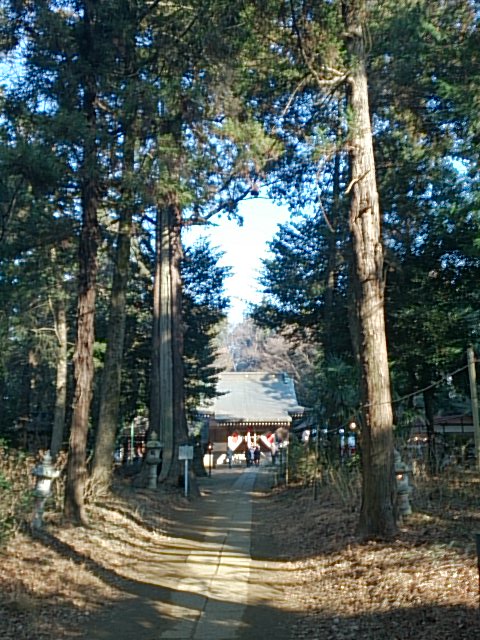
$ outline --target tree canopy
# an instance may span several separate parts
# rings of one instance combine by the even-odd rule
[[[392,532],[391,510],[393,418],[389,376],[392,372],[396,396],[410,396],[462,363],[467,344],[477,343],[479,250],[478,191],[478,10],[471,0],[393,2],[357,0],[230,2],[145,3],[137,1],[0,1],[0,49],[6,78],[0,96],[0,382],[1,436],[15,439],[26,423],[38,446],[53,424],[52,450],[70,436],[66,509],[74,519],[82,521],[87,450],[94,448],[93,478],[107,487],[116,435],[123,421],[144,412],[168,444],[162,474],[176,482],[176,448],[188,437],[186,413],[212,391],[216,376],[215,337],[228,305],[222,286],[227,273],[217,265],[218,254],[206,245],[184,251],[181,228],[223,215],[236,217],[240,200],[257,197],[260,189],[291,208],[292,220],[275,235],[261,280],[266,298],[252,313],[256,322],[308,352],[316,348],[317,397],[313,402],[330,420],[346,420],[355,398],[363,432],[364,489],[361,526],[367,534]],[[329,388],[329,380],[357,377],[336,402]]]

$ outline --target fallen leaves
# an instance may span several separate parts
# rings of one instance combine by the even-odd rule
[[[270,521],[281,556],[290,556],[301,579],[301,587],[285,591],[285,604],[290,603],[298,613],[291,640],[313,639],[346,640],[350,638],[374,640],[444,640],[480,637],[480,617],[478,611],[478,574],[473,542],[478,520],[471,517],[476,498],[475,486],[472,482],[472,491],[462,494],[462,505],[457,504],[445,486],[434,504],[428,504],[428,512],[418,511],[403,527],[394,541],[363,543],[351,537],[357,520],[354,513],[347,511],[342,501],[336,501],[330,487],[324,487],[315,502],[309,489],[296,488],[265,501],[266,519]],[[418,508],[423,508],[421,488],[417,488]],[[292,555],[292,539],[301,541]],[[432,492],[427,485],[425,492]]]
[[[289,579],[283,586],[283,599],[277,606],[294,613],[291,640],[469,640],[480,637],[478,578],[474,533],[480,530],[477,505],[478,481],[468,477],[462,479],[460,497],[446,480],[432,479],[436,492],[429,485],[416,487],[414,506],[417,511],[403,524],[396,540],[363,543],[353,536],[358,514],[328,486],[321,487],[315,500],[311,488],[293,487],[255,498],[254,519],[256,523],[254,534],[267,540],[265,551],[282,559],[282,570],[288,570]],[[81,638],[82,624],[96,611],[117,601],[116,577],[133,575],[137,568],[133,559],[142,559],[147,563],[163,538],[167,519],[173,519],[181,499],[175,494],[152,498],[148,492],[119,493],[91,509],[92,529],[65,528],[53,519],[49,526],[54,533],[55,545],[19,533],[0,555],[0,637],[4,640],[52,640]]]

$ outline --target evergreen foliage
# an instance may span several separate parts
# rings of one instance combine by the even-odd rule
[[[478,185],[478,10],[470,0],[396,2],[352,0],[253,3],[217,0],[145,4],[139,1],[28,2],[0,1],[0,50],[9,77],[0,94],[0,435],[17,440],[22,421],[34,425],[32,447],[42,445],[43,431],[59,414],[59,384],[64,376],[69,398],[62,400],[66,425],[71,423],[78,404],[71,408],[83,361],[92,378],[84,388],[94,396],[79,422],[91,445],[108,394],[99,379],[120,375],[110,413],[115,428],[139,413],[147,413],[152,376],[151,349],[156,225],[162,212],[169,211],[170,277],[179,277],[181,227],[206,222],[219,213],[236,217],[238,203],[265,188],[275,200],[288,205],[294,215],[272,241],[261,280],[266,295],[252,317],[271,332],[278,331],[298,345],[316,346],[315,404],[327,422],[347,420],[370,377],[360,366],[363,386],[353,380],[363,356],[360,313],[368,278],[359,278],[358,221],[370,207],[359,210],[358,188],[373,176],[353,172],[363,128],[352,97],[362,73],[368,85],[369,117],[372,124],[376,181],[368,195],[380,193],[382,242],[377,247],[379,302],[385,305],[390,364],[397,396],[410,396],[463,363],[467,343],[478,343],[479,208]],[[227,306],[222,287],[227,272],[217,265],[218,253],[205,245],[187,251],[182,263],[183,297],[171,319],[176,332],[172,363],[178,363],[184,341],[186,407],[191,411],[202,396],[211,395],[218,370],[213,343]],[[60,317],[66,321],[69,372],[61,373],[65,350],[59,335]],[[91,326],[83,335],[78,329],[88,316]],[[89,303],[74,312],[83,295]]]

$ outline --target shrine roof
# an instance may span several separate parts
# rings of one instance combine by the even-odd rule
[[[285,373],[252,372],[227,372],[219,375],[217,390],[221,395],[217,397],[207,406],[201,407],[198,411],[211,415],[216,421],[273,422],[290,422],[293,414],[303,413],[303,408],[298,405],[293,379]]]

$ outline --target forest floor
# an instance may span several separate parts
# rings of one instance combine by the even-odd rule
[[[285,586],[284,601],[277,605],[295,612],[290,633],[291,640],[408,640],[459,640],[480,638],[479,590],[475,537],[480,530],[479,477],[471,471],[445,477],[420,480],[412,496],[415,512],[401,526],[397,537],[390,541],[361,542],[354,534],[358,513],[358,494],[353,488],[330,482],[314,490],[311,486],[280,487],[256,497],[253,514],[253,538],[268,543],[268,555],[284,562],[294,579]],[[114,494],[89,509],[95,529],[65,528],[56,514],[48,514],[44,533],[40,538],[21,532],[0,549],[0,637],[4,640],[57,640],[82,638],[82,630],[98,611],[114,605],[119,596],[118,584],[125,560],[161,543],[165,530],[186,503],[180,494],[134,490],[120,483]]]

